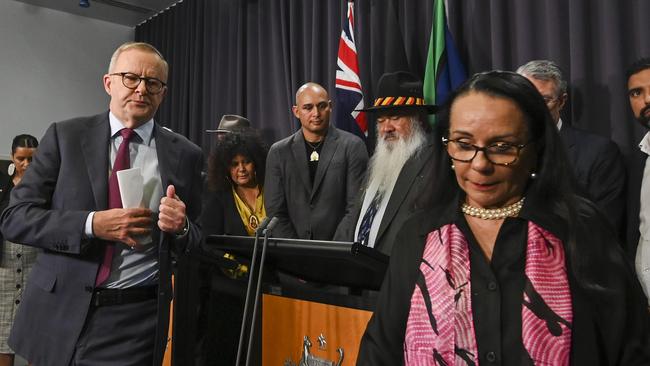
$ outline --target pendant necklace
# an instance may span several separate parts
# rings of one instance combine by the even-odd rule
[[[255,213],[252,213],[250,217],[249,215],[249,225],[253,230],[257,229],[259,224],[259,220],[256,215]]]
[[[310,155],[310,161],[314,161],[318,162],[319,160],[319,154],[317,150],[321,145],[323,143],[324,139],[315,144],[313,144],[310,142],[306,140],[305,140],[309,146],[313,149],[313,151]]]
[[[257,216],[257,198],[252,208],[251,207],[248,203],[245,198],[240,198],[243,203],[248,210],[250,214],[248,218],[248,223],[250,227],[254,230],[256,230],[259,225],[259,219]]]

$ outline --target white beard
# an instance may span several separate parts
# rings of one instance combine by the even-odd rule
[[[423,128],[417,120],[413,120],[411,134],[407,138],[399,134],[397,140],[391,141],[387,141],[377,134],[377,146],[369,164],[370,168],[367,183],[367,191],[372,193],[376,191],[382,193],[387,191],[391,191],[404,165],[426,142],[426,137]]]

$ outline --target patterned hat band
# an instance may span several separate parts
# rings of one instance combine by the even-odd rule
[[[397,106],[410,106],[425,105],[425,102],[423,98],[415,97],[405,97],[399,96],[401,97],[385,97],[377,98],[374,102],[374,107]]]

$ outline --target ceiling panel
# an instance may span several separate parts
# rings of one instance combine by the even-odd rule
[[[86,8],[79,7],[79,0],[14,0],[16,1],[60,11],[123,25],[134,27],[144,21],[174,4],[183,1],[175,0],[89,0],[90,7]]]

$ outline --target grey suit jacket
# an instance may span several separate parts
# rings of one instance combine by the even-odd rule
[[[109,134],[108,112],[91,117],[79,118],[52,124],[43,138],[34,159],[19,186],[13,189],[9,206],[2,214],[2,230],[7,239],[44,249],[30,274],[21,305],[16,316],[9,343],[15,351],[37,365],[65,366],[69,363],[89,310],[95,279],[106,243],[97,239],[87,239],[84,235],[85,220],[90,211],[107,209]],[[189,234],[181,239],[171,238],[171,245],[179,254],[199,243],[201,229],[194,223],[200,213],[202,153],[198,147],[183,137],[156,125],[154,129],[162,185],[175,184],[177,195],[186,203],[190,229]],[[159,317],[155,355],[159,365],[167,333],[168,310],[171,293],[170,279],[171,273],[170,243],[163,239],[154,223],[154,240],[159,239]]]
[[[361,139],[354,135],[330,126],[321,153],[313,185],[311,184],[304,140],[302,130],[272,145],[268,155],[265,182],[265,202],[268,216],[280,219],[278,225],[272,235],[278,237],[323,240],[332,240],[339,228],[339,224],[343,219],[352,215],[355,202],[367,164],[368,156],[365,145]]]

